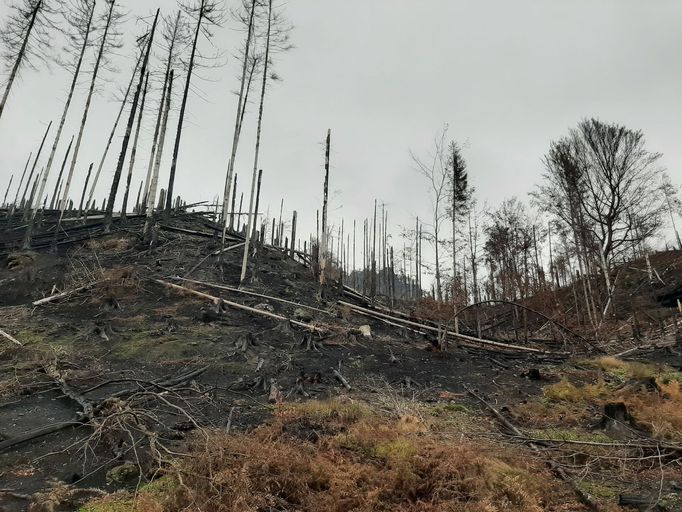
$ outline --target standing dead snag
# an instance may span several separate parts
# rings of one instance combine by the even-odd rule
[[[166,194],[166,203],[164,213],[164,217],[170,217],[172,209],[173,194],[176,170],[184,120],[192,75],[194,71],[197,47],[199,36],[203,33],[208,39],[212,36],[207,27],[211,25],[219,25],[221,20],[218,1],[214,0],[198,0],[200,2],[198,6],[191,7],[186,5],[182,7],[190,17],[196,16],[197,20],[192,46],[183,96],[181,104],[172,160],[168,187]],[[207,26],[203,26],[205,21]]]
[[[19,202],[19,207],[24,208],[26,207],[26,199],[27,193],[31,184],[31,181],[35,172],[36,167],[46,139],[52,125],[52,121],[51,120],[45,132],[40,145],[32,166],[28,177],[25,186],[20,203]]]
[[[223,201],[222,221],[226,226],[230,191],[234,173],[234,166],[244,115],[246,108],[246,100],[257,61],[257,58],[251,56],[251,50],[254,33],[254,22],[257,0],[251,0],[248,9],[248,15],[239,21],[247,23],[247,34],[241,56],[242,60],[242,70],[240,84],[240,89],[235,118],[235,124],[230,157],[228,161]],[[251,60],[251,71],[247,78],[249,60]],[[233,192],[232,200],[234,204],[234,198],[235,192]],[[230,229],[232,229],[232,220],[230,222]],[[235,191],[236,189],[236,175],[235,178]],[[231,214],[229,219],[234,219]]]
[[[327,282],[327,270],[328,232],[328,219],[327,215],[328,205],[329,167],[330,151],[331,129],[328,129],[325,148],[325,175],[323,193],[323,203],[322,216],[321,235],[319,243],[319,264],[320,274],[319,278],[320,286],[320,295],[324,298],[324,293]]]
[[[70,87],[56,134],[35,200],[32,213],[27,228],[24,241],[24,248],[30,247],[32,233],[37,213],[40,207],[44,191],[61,137],[73,96],[78,80],[84,56],[89,45],[89,38],[96,4],[95,0],[77,0],[67,15],[67,20],[75,33],[68,35],[71,49],[77,56]],[[67,155],[70,150],[70,143]]]
[[[118,46],[116,28],[122,16],[116,9],[116,0],[106,0],[105,5],[109,6],[104,17],[104,29],[93,70],[88,93],[85,104],[79,130],[74,149],[68,174],[63,189],[61,201],[60,215],[55,232],[55,243],[57,234],[60,230],[61,224],[69,195],[71,182],[77,163],[81,144],[89,112],[97,81],[98,74],[106,54],[112,51]]]
[[[123,201],[121,208],[121,219],[125,221],[128,199],[129,197],[130,187],[136,156],[140,131],[143,119],[144,109],[147,93],[149,81],[149,71],[147,71],[139,112],[134,140],[130,158],[128,174],[127,173],[126,186]]]
[[[134,95],[131,109],[125,135],[123,139],[122,146],[116,170],[114,174],[107,204],[104,222],[105,227],[105,231],[109,231],[112,221],[114,204],[129,142],[134,122],[140,96],[145,78],[147,67],[157,25],[160,9],[157,9],[153,24],[147,40],[147,46],[144,58],[140,72],[140,76],[136,91]]]

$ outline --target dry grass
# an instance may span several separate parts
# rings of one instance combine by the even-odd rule
[[[408,417],[397,420],[376,414],[360,403],[333,401],[280,406],[272,423],[247,434],[228,435],[223,432],[213,432],[208,439],[197,439],[192,449],[193,456],[183,462],[174,492],[161,499],[138,502],[137,510],[248,512],[271,510],[287,510],[305,512],[385,511],[414,512],[457,511],[488,512],[530,512],[548,510],[581,510],[567,487],[553,479],[544,467],[512,448],[504,452],[482,443],[446,441],[427,431],[420,419]]]

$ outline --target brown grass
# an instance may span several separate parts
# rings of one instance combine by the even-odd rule
[[[272,510],[294,510],[302,512],[388,511],[409,512],[461,511],[484,512],[532,512],[546,510],[582,510],[566,487],[553,479],[544,466],[513,448],[503,453],[486,444],[445,440],[427,432],[421,421],[414,417],[395,420],[380,416],[361,404],[346,402],[314,402],[298,406],[280,406],[272,423],[247,434],[227,435],[223,432],[212,432],[208,438],[198,437],[192,448],[193,457],[186,458],[178,475],[175,491],[153,507],[149,502],[141,510],[244,512]]]

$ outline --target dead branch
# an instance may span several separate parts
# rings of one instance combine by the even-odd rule
[[[92,282],[78,288],[66,291],[41,299],[37,300],[32,303],[33,306],[38,306],[53,302],[88,289],[103,281],[101,280]]]
[[[23,344],[19,341],[6,332],[4,330],[0,329],[0,335],[16,345],[23,346]]]
[[[332,367],[330,369],[332,373],[336,380],[337,380],[349,391],[352,389],[351,386],[345,377],[337,370]]]

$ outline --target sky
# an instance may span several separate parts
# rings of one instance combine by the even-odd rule
[[[595,117],[644,131],[649,149],[664,154],[660,162],[678,186],[682,183],[682,68],[680,63],[682,4],[679,0],[514,0],[343,0],[289,0],[282,6],[294,29],[291,36],[295,49],[275,57],[276,72],[283,80],[270,86],[265,99],[260,166],[263,170],[262,211],[278,212],[282,197],[286,219],[297,209],[300,233],[315,231],[315,212],[322,204],[324,141],[327,129],[332,129],[331,178],[331,222],[359,223],[372,213],[374,199],[386,204],[394,245],[401,248],[400,227],[413,225],[415,215],[426,218],[431,210],[427,183],[415,170],[409,154],[428,155],[436,135],[447,123],[449,137],[461,143],[480,205],[494,206],[512,195],[524,200],[541,178],[543,157],[551,141],[562,137],[584,117]],[[193,84],[178,162],[176,189],[187,202],[212,200],[222,192],[235,117],[238,63],[232,56],[244,38],[231,22],[216,30],[212,45],[226,53],[225,66],[202,70]],[[59,119],[70,77],[55,65],[52,70],[25,71],[15,85],[0,124],[0,189],[3,193],[11,173],[20,173],[30,151],[35,151],[48,121]],[[99,160],[118,108],[112,93],[126,82],[132,63],[131,38],[145,29],[135,16],[148,16],[159,6],[165,14],[174,14],[178,5],[172,0],[120,0],[129,12],[127,44],[120,52],[119,71],[104,73],[93,103],[74,180],[75,190],[80,191],[89,162]],[[247,197],[255,144],[256,105],[250,106],[236,164],[240,188]],[[135,191],[145,172],[151,144],[158,90],[151,90],[133,181]],[[60,163],[71,135],[76,133],[86,92],[85,82],[74,99],[57,159]],[[123,136],[117,134],[96,195],[100,202],[108,190]],[[177,118],[172,116],[160,181],[165,185],[170,167],[170,156]],[[8,6],[0,0],[0,21],[7,16]],[[57,171],[54,166],[47,190],[51,190]],[[210,45],[203,39],[199,47],[210,54]],[[92,58],[84,66],[92,69]]]

